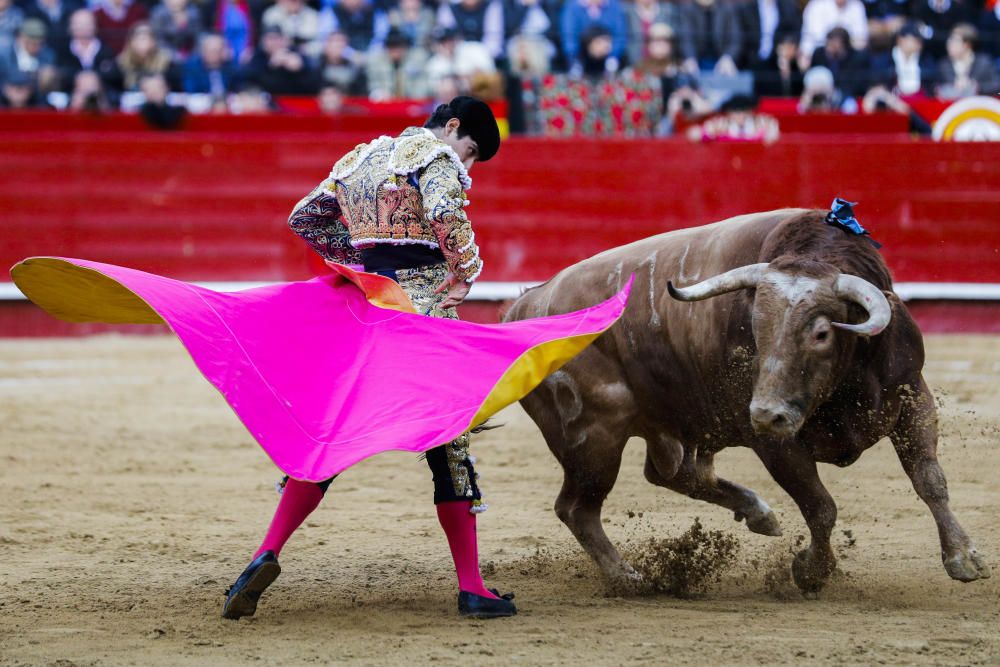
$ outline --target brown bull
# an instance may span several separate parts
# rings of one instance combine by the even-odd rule
[[[926,502],[938,527],[944,566],[950,577],[966,582],[990,576],[988,568],[949,508],[946,480],[936,458],[937,420],[933,397],[921,374],[924,358],[922,336],[904,305],[892,291],[891,277],[879,253],[864,239],[825,224],[822,210],[783,210],[738,217],[711,225],[663,234],[608,251],[565,269],[544,285],[527,291],[510,307],[506,321],[569,312],[608,297],[633,273],[636,279],[624,318],[590,347],[521,401],[564,469],[564,481],[554,509],[606,575],[617,581],[637,578],[609,540],[601,524],[601,508],[618,475],[623,449],[629,437],[642,437],[647,443],[645,475],[649,482],[728,508],[754,532],[779,536],[780,526],[769,506],[755,492],[715,475],[713,455],[729,446],[751,447],[777,482],[797,503],[811,532],[811,544],[792,561],[793,577],[804,593],[818,592],[836,566],[830,540],[838,509],[817,474],[817,462],[846,466],[887,435],[918,495]],[[687,287],[675,289],[667,278]]]

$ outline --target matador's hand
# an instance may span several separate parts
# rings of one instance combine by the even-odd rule
[[[467,296],[471,288],[471,284],[465,281],[460,280],[456,281],[455,275],[449,272],[444,281],[436,288],[434,293],[437,294],[447,291],[447,295],[440,307],[446,309],[455,307],[462,303]]]

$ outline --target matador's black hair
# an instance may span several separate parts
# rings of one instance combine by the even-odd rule
[[[449,120],[456,117],[460,122],[458,129],[458,137],[472,136],[479,148],[479,161],[486,161],[493,157],[499,148],[500,140],[499,129],[494,116],[488,105],[480,100],[467,96],[457,96],[447,104],[439,105],[425,122],[424,127],[430,129],[445,127]]]

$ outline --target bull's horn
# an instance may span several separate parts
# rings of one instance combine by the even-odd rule
[[[860,305],[867,311],[869,316],[867,321],[856,325],[834,322],[833,326],[865,336],[872,336],[881,333],[888,325],[891,320],[892,312],[891,306],[882,291],[871,283],[859,277],[842,273],[836,281],[834,289],[836,294],[840,297]]]
[[[668,292],[675,299],[682,301],[698,301],[741,289],[755,287],[768,263],[759,263],[736,268],[685,288],[676,288],[668,281]]]

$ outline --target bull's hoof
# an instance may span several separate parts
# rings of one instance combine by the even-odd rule
[[[747,527],[751,532],[764,535],[777,537],[783,534],[779,521],[773,511],[769,510],[766,512],[746,514],[737,511],[733,517],[737,522],[746,520]]]
[[[604,571],[609,591],[613,594],[624,596],[636,595],[642,593],[646,587],[645,579],[629,564],[623,561],[619,567],[615,567],[612,571]]]
[[[835,561],[815,563],[811,556],[810,550],[806,549],[797,553],[792,563],[792,576],[796,585],[807,599],[816,599],[819,592],[826,584],[835,567]]]
[[[974,547],[970,547],[943,560],[944,566],[949,576],[953,579],[963,582],[968,582],[991,577],[991,570],[982,557]]]

